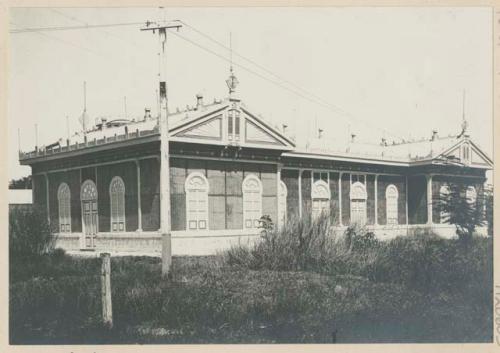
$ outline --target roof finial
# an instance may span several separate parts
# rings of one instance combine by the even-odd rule
[[[232,48],[232,34],[230,31],[230,75],[228,79],[226,81],[227,87],[228,85],[230,97],[232,97],[234,93],[239,82],[238,80],[234,74],[233,69]]]
[[[84,99],[84,103],[83,112],[79,120],[82,126],[82,130],[84,135],[85,135],[88,129],[88,121],[89,119],[86,108],[86,81],[84,81],[83,88]]]
[[[465,90],[463,90],[462,105],[462,120],[461,129],[462,129],[460,133],[457,137],[458,138],[464,137],[468,137],[467,131],[468,123],[465,116]]]

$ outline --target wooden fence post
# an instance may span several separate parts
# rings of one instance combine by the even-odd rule
[[[113,328],[112,309],[111,286],[110,275],[111,270],[110,253],[102,253],[101,256],[102,261],[101,274],[101,290],[102,308],[103,324],[108,328]]]

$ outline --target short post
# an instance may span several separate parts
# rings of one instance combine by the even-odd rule
[[[102,308],[103,322],[105,327],[109,328],[113,328],[112,309],[111,287],[110,274],[111,269],[110,254],[108,253],[102,253],[101,256],[102,261],[101,274],[101,290]]]

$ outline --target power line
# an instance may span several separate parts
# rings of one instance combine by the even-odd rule
[[[341,111],[337,108],[331,105],[332,104],[325,103],[317,99],[313,99],[295,90],[280,83],[279,81],[273,80],[243,65],[233,61],[233,65],[237,66],[242,69],[252,74],[257,76],[262,79],[282,88],[298,96],[315,104],[320,105],[335,112],[336,113],[347,122],[351,121],[339,114],[347,115],[351,117],[351,119],[355,120],[369,127],[374,128],[378,130],[382,130],[381,128],[374,125],[369,124],[356,118],[349,113]],[[227,62],[231,60],[218,53],[174,31],[168,31],[171,33],[188,42],[197,47],[214,55]],[[395,137],[401,138],[400,136],[391,134]]]
[[[341,117],[343,115],[364,125],[379,130],[383,130],[377,126],[369,124],[341,108],[325,100],[319,96],[306,90],[294,83],[276,74],[253,60],[246,57],[238,53],[232,52],[237,56],[257,67],[278,80],[273,80],[247,67],[237,63],[233,64],[255,75],[311,102],[333,111]],[[82,24],[81,26],[65,26],[47,27],[25,28],[14,29],[9,32],[14,34],[33,32],[85,50],[97,54],[93,50],[73,44],[73,43],[64,41],[56,37],[49,36],[43,31],[59,31],[85,29],[98,29],[123,26],[129,26],[142,25],[146,22],[131,22],[121,23],[99,24],[91,25],[54,9],[51,10]],[[226,61],[229,61],[224,56],[178,33],[169,31],[184,40]],[[231,51],[229,48],[222,43],[183,21],[179,21],[194,31],[225,49]],[[398,134],[390,133],[392,136],[400,138]],[[127,41],[119,37],[112,35],[120,40]],[[282,84],[283,83],[293,87],[293,89]],[[111,35],[108,31],[104,33]],[[349,121],[343,117],[344,120]]]
[[[103,56],[102,54],[95,51],[89,48],[82,46],[76,44],[72,42],[66,41],[57,37],[44,33],[36,31],[32,31],[32,33],[63,43],[85,51],[87,51],[94,54],[99,56]],[[17,24],[10,22],[12,24],[17,26]]]
[[[77,17],[69,15],[59,10],[52,8],[45,8],[59,15],[68,19],[86,26],[88,25],[88,23],[77,18]],[[131,44],[139,48],[145,48],[145,46],[143,45],[139,45],[137,42],[128,40],[116,35],[109,32],[104,29],[100,30],[107,35],[118,39],[128,44]]]
[[[312,97],[320,101],[324,104],[330,106],[338,112],[348,116],[352,119],[364,124],[369,127],[369,124],[362,120],[356,117],[352,114],[346,111],[340,107],[333,104],[327,101],[321,97],[313,93],[308,91],[296,84],[282,77],[265,67],[261,65],[255,61],[243,55],[236,52],[231,48],[228,48],[226,45],[193,26],[188,24],[181,20],[179,21],[184,24],[184,25],[200,35],[206,38],[215,43],[221,47],[229,51],[233,56],[233,54],[254,65],[260,69],[273,76],[279,80]],[[395,137],[401,137],[401,136],[388,132]],[[377,126],[376,128],[380,130]]]
[[[25,28],[13,29],[8,32],[14,34],[34,32],[47,31],[56,31],[73,30],[84,29],[103,28],[116,27],[127,26],[131,26],[144,25],[144,22],[130,22],[126,23],[122,23],[100,24],[95,24],[93,25],[89,24],[78,26],[68,26],[46,27],[39,27]]]

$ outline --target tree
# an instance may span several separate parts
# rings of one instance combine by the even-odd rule
[[[9,183],[9,189],[31,189],[32,185],[32,179],[31,175],[16,179],[12,179]]]
[[[489,186],[486,186],[484,191],[485,195],[484,194],[485,204],[485,219],[487,223],[488,229],[488,235],[492,236],[493,234],[493,209],[494,205],[493,200],[493,186],[491,185],[487,185]]]
[[[448,185],[448,190],[440,195],[438,201],[438,207],[441,213],[444,222],[455,225],[456,229],[456,233],[459,239],[465,241],[469,241],[472,237],[476,227],[484,225],[484,198],[481,193],[477,194],[470,185],[464,183],[456,182]]]

